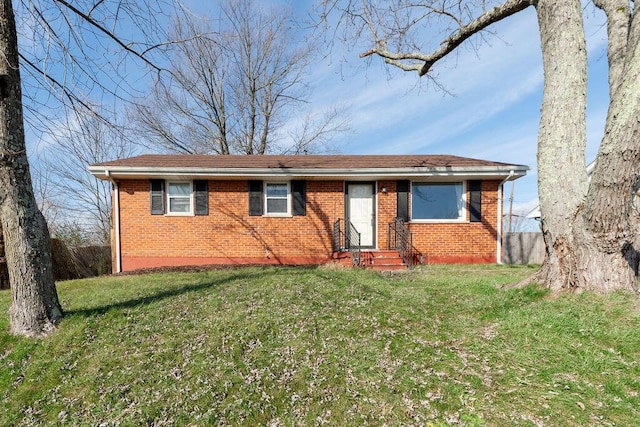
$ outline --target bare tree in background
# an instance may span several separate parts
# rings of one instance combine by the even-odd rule
[[[86,100],[92,97],[106,97],[116,100],[131,97],[133,88],[127,85],[128,57],[134,57],[150,71],[161,72],[150,57],[157,43],[151,39],[162,34],[157,18],[169,2],[139,0],[134,2],[119,0],[104,1],[28,0],[16,1],[15,8],[10,0],[0,0],[0,121],[0,214],[13,299],[9,312],[11,333],[28,336],[42,336],[51,331],[62,316],[62,311],[53,279],[49,233],[45,219],[36,205],[26,151],[21,81],[24,81],[24,107],[31,131],[45,134],[51,131],[51,115],[58,111],[90,107]],[[137,42],[120,37],[118,33],[134,34],[137,27],[141,39]],[[19,52],[16,28],[20,29],[21,50]]]
[[[538,179],[542,226],[546,247],[546,259],[538,273],[530,280],[544,283],[554,290],[591,290],[610,292],[621,289],[637,291],[638,247],[638,215],[634,201],[639,185],[640,163],[640,26],[636,3],[626,0],[594,0],[595,6],[603,10],[607,16],[610,102],[606,126],[591,181],[587,179],[585,156],[586,138],[586,106],[587,56],[581,0],[427,1],[392,0],[388,2],[323,0],[321,15],[327,23],[335,16],[339,23],[334,34],[347,38],[368,39],[370,48],[360,56],[376,55],[390,65],[428,77],[437,62],[453,53],[468,41],[478,40],[492,24],[534,6],[536,10],[540,32],[545,79],[538,142]],[[436,33],[442,36],[431,45],[428,36]]]
[[[48,197],[42,198],[44,202],[57,207],[56,213],[64,213],[63,217],[52,218],[48,223],[54,227],[52,234],[57,237],[62,237],[64,227],[72,225],[93,235],[89,237],[91,244],[108,244],[110,240],[111,222],[111,184],[107,181],[97,180],[88,172],[87,165],[132,156],[136,151],[136,143],[130,139],[123,126],[119,126],[117,117],[108,117],[108,113],[99,113],[99,107],[90,110],[78,110],[73,114],[52,138],[48,155],[42,162],[42,167],[47,173],[46,186],[51,182],[55,183],[55,194],[49,193]],[[69,217],[74,218],[74,223],[69,224]]]
[[[44,159],[35,162],[31,168],[33,189],[34,195],[38,206],[45,219],[51,234],[55,234],[53,228],[58,221],[61,208],[58,204],[59,196],[58,188],[56,184],[53,180],[51,171],[46,168],[44,164]]]
[[[289,11],[281,8],[269,9],[261,2],[250,0],[225,0],[220,3],[220,18],[214,22],[189,16],[175,20],[172,39],[183,41],[169,49],[167,60],[171,73],[151,89],[151,94],[146,105],[137,107],[140,136],[153,146],[184,153],[234,154],[297,153],[327,151],[329,147],[327,143],[331,136],[347,128],[343,108],[336,108],[301,119],[298,125],[291,127],[288,121],[301,115],[298,111],[309,95],[309,88],[305,80],[313,53],[297,34]]]

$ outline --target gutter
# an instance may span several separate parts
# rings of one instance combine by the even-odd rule
[[[108,174],[125,179],[130,178],[170,177],[174,176],[178,177],[237,178],[245,178],[250,177],[261,178],[266,177],[270,178],[279,177],[283,178],[300,177],[329,178],[366,178],[381,177],[379,178],[425,176],[447,178],[461,176],[495,178],[503,177],[507,172],[520,176],[524,176],[529,168],[525,166],[519,166],[457,167],[410,168],[364,168],[360,169],[352,168],[341,169],[333,168],[211,168],[139,167],[115,166],[109,169],[99,165],[91,165],[88,170],[97,178],[108,179]]]
[[[503,264],[502,259],[502,230],[503,204],[504,200],[503,187],[504,183],[508,181],[515,175],[515,171],[511,170],[509,174],[499,185],[498,207],[497,230],[497,250],[496,254],[497,264]]]
[[[117,181],[110,176],[110,172],[107,168],[104,171],[105,177],[114,185],[113,189],[114,193],[112,210],[114,223],[115,245],[115,263],[116,269],[115,273],[122,273],[121,256],[121,244],[120,239],[121,229],[120,222],[119,191],[119,187]]]

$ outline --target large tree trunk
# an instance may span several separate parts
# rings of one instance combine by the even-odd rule
[[[421,75],[426,74],[436,62],[447,56],[467,40],[493,24],[531,6],[536,7],[540,32],[545,80],[538,141],[538,185],[543,234],[546,246],[546,258],[540,271],[520,284],[536,282],[545,284],[554,291],[579,291],[589,289],[605,293],[620,290],[638,291],[637,277],[640,254],[640,87],[640,22],[638,1],[620,0],[593,0],[593,4],[607,15],[610,96],[611,100],[604,136],[590,181],[587,175],[585,162],[586,130],[587,57],[583,17],[582,0],[503,0],[467,22],[467,16],[456,16],[456,7],[470,2],[452,2],[435,11],[436,0],[424,1],[425,15],[413,21],[414,15],[401,8],[376,15],[375,2],[364,0],[360,2],[350,2],[342,9],[347,22],[364,21],[353,33],[357,38],[368,26],[375,47],[360,56],[377,54],[388,63],[406,71],[416,71]],[[400,46],[413,43],[413,29],[418,23],[428,29],[431,17],[439,15],[464,23],[429,54],[418,51],[388,51],[390,45]],[[331,12],[336,2],[325,0],[323,12]]]
[[[540,0],[537,7],[544,67],[544,88],[538,142],[538,181],[543,235],[546,243],[546,259],[540,271],[540,279],[556,290],[578,285],[574,276],[578,262],[573,227],[579,226],[575,221],[587,193],[587,178],[585,166],[586,128],[586,45],[582,23],[582,14],[580,0],[570,0],[559,2],[552,0]]]
[[[593,173],[583,216],[586,225],[585,235],[595,241],[599,257],[591,263],[585,263],[584,268],[588,274],[586,286],[607,292],[620,289],[637,290],[638,245],[637,238],[639,224],[637,208],[634,204],[638,187],[638,178],[640,171],[640,49],[635,38],[636,46],[629,46],[627,53],[630,57],[619,76],[612,95],[604,134]]]
[[[586,176],[584,150],[586,140],[585,123],[586,91],[586,52],[580,0],[560,1],[542,0],[537,4],[545,73],[545,84],[538,146],[539,191],[543,233],[546,245],[546,259],[536,279],[545,283],[553,290],[596,290],[600,292],[610,292],[621,289],[636,290],[637,253],[634,247],[635,231],[631,221],[632,203],[640,157],[637,145],[640,108],[637,95],[640,91],[639,76],[634,69],[639,67],[638,61],[629,61],[630,66],[625,68],[619,88],[615,92],[606,126],[606,134],[602,144],[590,186]]]
[[[3,230],[6,256],[11,284],[13,300],[9,312],[12,333],[29,336],[41,336],[52,330],[55,324],[63,315],[58,299],[52,272],[51,251],[48,229],[44,218],[37,206],[33,193],[28,161],[26,156],[16,30],[11,0],[0,0],[0,51],[2,55],[0,62],[0,216]]]

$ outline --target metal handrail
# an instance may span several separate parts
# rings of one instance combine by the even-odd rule
[[[347,221],[349,226],[347,234],[348,248],[351,254],[352,262],[353,266],[361,266],[361,235],[350,221]]]
[[[401,218],[395,218],[394,222],[390,223],[388,227],[388,249],[393,250],[397,250],[405,263],[409,267],[413,266],[413,255],[412,234],[407,228],[403,219]]]
[[[339,219],[334,222],[333,229],[333,252],[341,252],[345,250],[345,246],[344,242],[345,242],[344,234],[341,228],[341,219]]]
[[[341,225],[342,219],[338,219],[333,226],[333,248],[334,252],[338,252],[349,251],[351,255],[352,263],[355,266],[361,266],[362,259],[361,250],[361,233],[357,231],[357,230],[350,221],[345,221],[345,229],[344,231]]]

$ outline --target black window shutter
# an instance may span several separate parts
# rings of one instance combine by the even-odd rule
[[[263,185],[262,181],[250,180],[249,183],[249,216],[261,216],[263,213],[263,198],[262,194],[263,190]]]
[[[469,188],[470,199],[469,204],[469,214],[470,222],[481,222],[481,206],[482,192],[481,187],[482,181],[478,180],[472,180],[468,182]]]
[[[410,221],[409,220],[408,202],[409,196],[409,180],[399,180],[396,182],[397,204],[397,218],[401,218],[406,222]]]
[[[208,215],[208,180],[194,180],[193,185],[194,185],[195,201],[195,215]]]
[[[306,182],[302,180],[295,180],[291,182],[292,194],[293,216],[302,216],[306,215]]]
[[[152,215],[163,215],[165,211],[164,180],[158,179],[150,179],[150,209]]]

